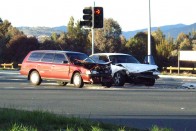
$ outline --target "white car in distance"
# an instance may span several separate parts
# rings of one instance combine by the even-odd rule
[[[155,80],[159,78],[158,74],[159,75],[160,74],[158,70],[158,66],[157,65],[143,64],[139,62],[136,58],[131,55],[127,54],[119,53],[97,53],[90,56],[95,62],[101,63],[110,62],[111,60],[111,65],[113,81],[115,86],[122,86],[126,83],[143,84],[144,84],[147,86],[152,86],[155,84]]]

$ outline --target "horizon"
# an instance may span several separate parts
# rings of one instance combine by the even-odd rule
[[[19,28],[28,27],[33,28],[52,28],[61,27],[65,27],[63,26],[67,27],[67,25],[61,25],[52,27],[44,26],[19,26],[15,28]],[[169,25],[158,26],[156,27],[150,27],[153,28],[157,28],[169,26],[173,26],[180,25],[189,26],[195,24],[196,24],[196,22],[195,22],[191,24],[185,24],[181,23]],[[147,29],[149,28],[145,28],[141,29],[139,29],[133,30],[125,31],[121,30],[124,32],[127,32],[141,30]]]

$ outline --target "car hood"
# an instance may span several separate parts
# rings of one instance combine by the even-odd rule
[[[121,65],[127,70],[132,73],[139,73],[151,70],[157,70],[158,66],[156,65],[145,64],[131,63],[118,63]]]

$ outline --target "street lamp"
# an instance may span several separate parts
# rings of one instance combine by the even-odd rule
[[[151,44],[151,11],[150,4],[150,0],[149,1],[149,11],[148,16],[149,20],[148,33],[148,54],[146,58],[145,57],[145,62],[147,58],[147,62],[150,64],[155,64],[154,59],[151,53],[151,47],[152,49]]]

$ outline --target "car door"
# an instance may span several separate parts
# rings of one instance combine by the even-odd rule
[[[53,62],[53,58],[54,60],[55,53],[45,53],[45,54],[41,60],[41,61],[37,66],[37,70],[38,68],[39,74],[42,76],[40,77],[47,78],[51,78],[52,76],[52,69],[51,71],[52,67],[51,69]]]
[[[54,78],[57,79],[69,81],[69,76],[68,78],[69,74],[69,70],[71,68],[69,68],[70,66],[67,59],[63,53],[56,53],[54,59],[52,66],[52,73]]]

